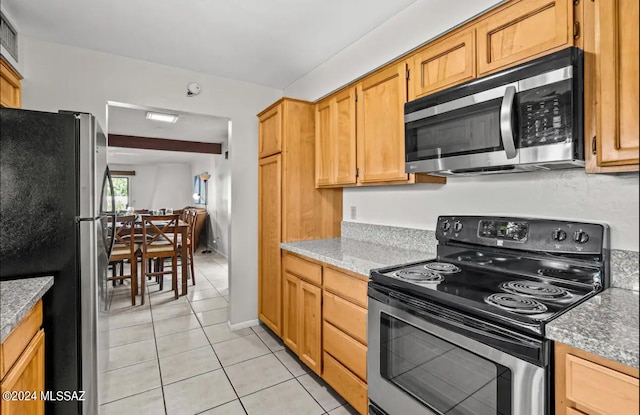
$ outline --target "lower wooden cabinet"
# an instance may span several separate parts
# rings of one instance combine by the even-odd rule
[[[12,331],[0,346],[0,396],[7,392],[27,392],[35,394],[28,397],[31,399],[13,399],[9,400],[0,398],[0,415],[44,415],[44,401],[40,399],[40,393],[44,391],[44,373],[45,356],[44,346],[45,336],[44,331],[41,327],[42,323],[42,304],[40,300],[33,308]]]
[[[299,354],[299,309],[300,279],[285,270],[283,281],[283,321],[282,340],[294,353]]]
[[[322,289],[304,281],[300,281],[299,337],[300,339],[298,357],[317,374],[321,374],[321,358],[322,354],[321,347],[321,328],[322,320],[321,316],[322,310]]]
[[[323,379],[334,389],[362,415],[368,414],[368,404],[367,385],[328,353],[324,353],[324,362]]]
[[[555,379],[556,415],[639,415],[639,370],[635,369],[560,343],[555,344]]]

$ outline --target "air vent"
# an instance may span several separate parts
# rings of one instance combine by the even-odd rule
[[[17,62],[18,60],[18,35],[15,29],[8,21],[2,13],[0,13],[0,43],[9,53]]]

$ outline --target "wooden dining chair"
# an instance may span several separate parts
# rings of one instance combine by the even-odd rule
[[[131,279],[131,297],[132,305],[135,305],[136,301],[135,297],[137,292],[137,245],[135,242],[135,216],[124,216],[116,218],[115,222],[111,222],[111,232],[114,232],[114,245],[109,259],[110,263],[113,267],[113,275],[107,279],[113,281],[123,281],[127,279]],[[131,265],[129,274],[124,275],[124,263],[127,259]],[[121,264],[121,271],[118,276],[117,269],[117,264]]]
[[[179,215],[166,215],[156,216],[150,215],[141,217],[143,239],[142,237],[141,257],[142,269],[141,288],[142,304],[144,304],[145,287],[147,277],[155,276],[159,278],[160,291],[163,287],[164,275],[171,274],[172,278],[172,287],[176,300],[178,296],[177,272],[178,244],[178,240],[177,236]],[[156,267],[152,269],[150,262],[159,262],[163,263],[165,259],[171,259],[172,265],[170,271],[165,271],[163,266],[160,268]],[[159,261],[148,261],[150,259]]]
[[[187,235],[187,266],[189,266],[189,270],[193,285],[195,285],[194,258],[194,234],[196,222],[197,215],[197,211],[187,209],[186,212],[185,222],[186,222],[188,226]],[[183,242],[181,240],[180,244]]]

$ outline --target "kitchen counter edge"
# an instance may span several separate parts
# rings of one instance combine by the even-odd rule
[[[54,278],[50,275],[45,277],[24,278],[14,280],[0,281],[0,343],[4,342],[11,332],[52,286],[54,282]]]

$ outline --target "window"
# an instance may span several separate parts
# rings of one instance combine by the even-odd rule
[[[18,60],[18,48],[17,31],[13,28],[4,15],[0,13],[0,43],[9,53],[17,62]]]
[[[129,205],[130,195],[130,184],[129,177],[115,176],[112,177],[114,189],[115,202],[116,206],[116,211],[121,211],[126,210]]]

